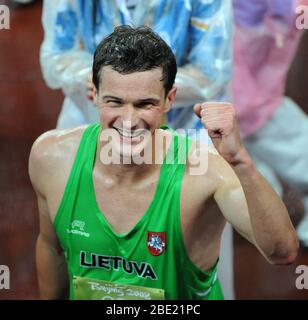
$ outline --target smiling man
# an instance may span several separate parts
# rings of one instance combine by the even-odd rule
[[[171,50],[161,38],[148,28],[133,28],[124,26],[118,28],[99,45],[95,53],[93,67],[93,81],[96,88],[95,101],[100,114],[100,124],[68,130],[56,130],[43,134],[34,144],[30,156],[29,169],[31,180],[38,196],[40,219],[40,232],[37,244],[37,264],[39,283],[42,298],[51,299],[67,298],[74,299],[224,299],[217,276],[217,268],[221,235],[226,221],[230,222],[237,231],[258,248],[259,252],[272,264],[289,264],[295,259],[298,247],[297,238],[286,209],[278,196],[258,172],[241,142],[234,109],[229,103],[208,103],[195,105],[195,112],[202,120],[216,148],[201,145],[160,125],[162,115],[169,110],[176,96],[176,89],[173,85],[177,69],[175,58]],[[200,161],[208,161],[208,171],[191,175],[190,170],[198,155]],[[131,160],[151,150],[152,159],[163,158],[164,162],[138,163]],[[100,161],[109,143],[109,165]],[[173,163],[166,163],[169,154],[173,155]],[[120,163],[115,163],[114,158],[120,158]]]

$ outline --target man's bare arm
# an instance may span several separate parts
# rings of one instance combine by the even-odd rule
[[[69,285],[67,267],[63,251],[57,238],[51,219],[46,199],[44,195],[45,191],[44,181],[48,182],[48,172],[45,171],[46,165],[44,158],[46,154],[44,151],[46,150],[44,144],[49,143],[40,138],[34,145],[31,152],[29,162],[29,173],[31,181],[37,195],[39,214],[39,234],[36,247],[36,261],[40,294],[42,299],[68,299],[68,287]]]
[[[287,211],[282,201],[273,189],[256,169],[251,158],[242,143],[236,117],[235,111],[232,105],[228,103],[220,103],[214,102],[195,106],[195,112],[201,119],[207,129],[215,147],[220,155],[217,155],[214,161],[214,169],[217,173],[218,185],[214,196],[222,212],[227,220],[243,235],[250,241],[255,244],[260,251],[271,263],[280,264],[287,264],[293,262],[297,254],[298,248],[298,242],[294,228],[291,222]]]
[[[289,217],[287,210],[279,197],[268,183],[256,169],[251,161],[247,160],[247,164],[241,163],[229,168],[227,175],[229,176],[222,181],[215,194],[215,199],[227,221],[229,221],[239,233],[256,246],[269,262],[275,264],[288,264],[293,262],[297,254],[298,247],[298,243],[295,231]]]

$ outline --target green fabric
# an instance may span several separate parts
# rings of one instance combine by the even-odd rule
[[[194,265],[189,258],[185,249],[180,223],[180,198],[181,186],[185,165],[182,161],[186,159],[191,140],[173,132],[173,141],[168,151],[160,170],[160,176],[153,199],[145,213],[133,228],[125,234],[118,234],[114,232],[99,208],[96,199],[92,176],[98,138],[101,128],[99,124],[89,126],[84,132],[54,223],[55,229],[66,255],[70,279],[70,299],[74,299],[74,277],[81,277],[110,282],[121,285],[146,287],[164,290],[164,299],[223,299],[222,291],[217,277],[217,262],[211,271],[204,272]],[[148,232],[165,233],[166,242],[163,253],[154,256],[148,248]],[[174,154],[175,164],[168,164],[167,157]]]

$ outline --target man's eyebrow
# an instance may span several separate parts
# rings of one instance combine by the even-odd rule
[[[102,97],[105,101],[105,99],[110,99],[119,101],[123,101],[122,100],[121,98],[110,95],[106,95]]]
[[[139,104],[148,103],[159,104],[160,100],[158,98],[154,98],[150,97],[149,98],[139,99],[135,101],[134,100],[134,104],[138,105]],[[120,98],[115,96],[110,95],[106,95],[102,97],[103,100],[112,99],[110,100],[115,100],[121,102],[123,102],[123,99]]]
[[[149,103],[157,104],[161,101],[159,99],[155,98],[146,98],[144,99],[140,99],[135,102],[136,104]]]

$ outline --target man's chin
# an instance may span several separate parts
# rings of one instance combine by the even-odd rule
[[[142,141],[137,144],[122,143],[116,148],[119,155],[123,161],[120,161],[124,164],[141,164],[143,158],[146,158],[146,150],[148,150],[152,148],[152,146],[148,144],[151,142],[148,140],[144,140],[146,141]],[[151,157],[151,152],[149,154]]]

